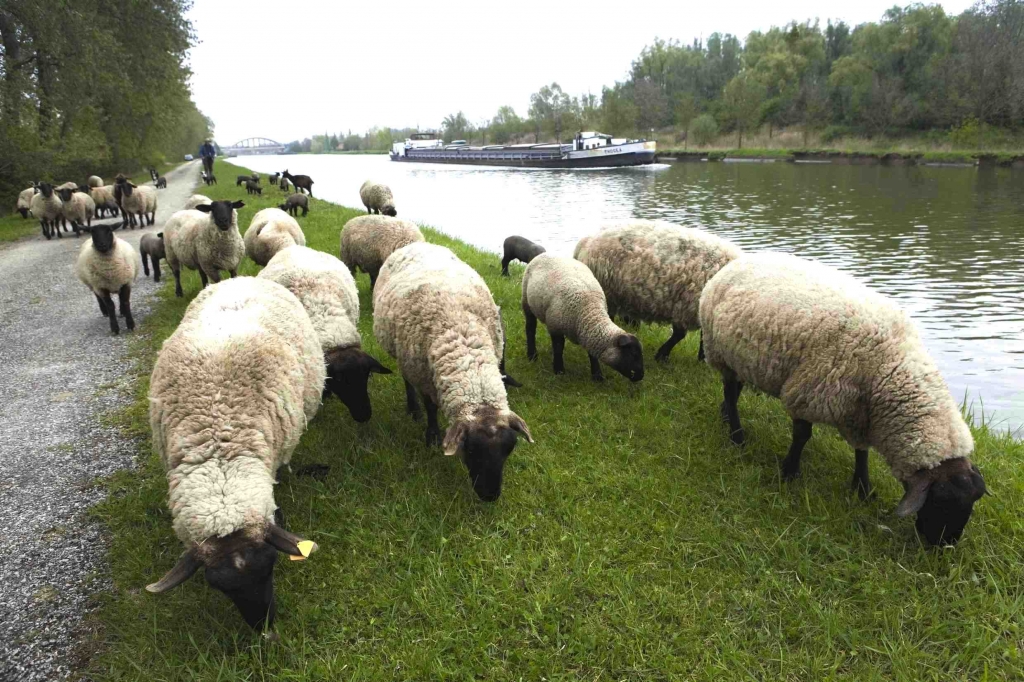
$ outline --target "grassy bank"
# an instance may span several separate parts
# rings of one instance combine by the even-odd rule
[[[337,399],[328,401],[303,437],[294,464],[327,463],[331,470],[324,480],[283,475],[275,493],[292,529],[317,540],[322,550],[305,562],[278,562],[279,644],[251,635],[229,601],[198,577],[159,598],[141,589],[171,567],[180,552],[165,504],[166,482],[148,443],[146,384],[155,354],[187,308],[167,284],[154,313],[136,331],[137,393],[123,424],[140,438],[142,468],[110,481],[111,498],[95,512],[111,528],[114,592],[103,596],[92,676],[100,680],[271,679],[291,680],[576,679],[1009,679],[1024,676],[1023,472],[1024,444],[978,428],[976,459],[996,496],[982,500],[959,548],[939,551],[921,547],[910,520],[897,520],[892,512],[903,491],[877,456],[870,461],[878,499],[864,504],[848,491],[853,455],[832,430],[819,427],[806,452],[803,479],[781,484],[777,466],[789,443],[790,423],[777,402],[746,391],[740,400],[749,442],[743,451],[731,446],[718,416],[721,387],[717,375],[696,361],[697,338],[679,344],[667,366],[651,363],[645,380],[636,386],[610,371],[603,385],[590,382],[586,355],[576,346],[566,348],[567,376],[552,375],[549,337],[540,331],[538,363],[527,363],[519,299],[520,267],[503,279],[498,258],[426,228],[427,239],[448,246],[483,275],[504,312],[508,335],[508,371],[525,385],[510,391],[510,406],[528,422],[537,442],[519,445],[507,464],[504,492],[497,504],[478,503],[460,462],[422,444],[424,424],[406,417],[400,376],[375,377],[371,385],[374,417],[357,426]],[[302,225],[310,246],[336,254],[341,226],[359,212],[315,199]],[[244,230],[255,211],[280,202],[282,193],[272,188],[256,198],[226,182],[203,191],[213,198],[241,198],[240,224]],[[368,278],[359,275],[364,347],[390,367],[396,366],[373,340]],[[639,331],[649,361],[670,330],[646,325]],[[188,298],[199,292],[198,277],[190,273],[183,282]],[[244,172],[218,160],[220,178]],[[255,274],[258,268],[246,260],[241,274]]]

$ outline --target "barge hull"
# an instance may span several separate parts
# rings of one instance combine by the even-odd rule
[[[575,159],[492,159],[453,155],[449,156],[421,155],[414,154],[398,157],[392,157],[394,161],[424,163],[434,163],[460,165],[478,165],[512,167],[545,168],[561,169],[568,168],[598,168],[634,166],[651,164],[655,162],[655,151],[627,154],[619,154],[606,157],[595,157]]]

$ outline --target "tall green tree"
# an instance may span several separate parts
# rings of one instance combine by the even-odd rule
[[[723,109],[726,116],[733,126],[738,135],[738,147],[742,147],[743,133],[756,128],[760,121],[761,112],[766,93],[764,85],[752,74],[748,72],[743,72],[734,78],[726,85],[723,97]]]

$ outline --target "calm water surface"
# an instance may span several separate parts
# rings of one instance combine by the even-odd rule
[[[424,223],[496,253],[507,235],[520,234],[543,244],[552,251],[570,256],[576,241],[606,220],[633,217],[659,219],[705,228],[753,251],[778,250],[820,260],[851,273],[896,300],[913,316],[955,396],[973,403],[976,414],[1019,433],[1024,425],[1024,170],[738,163],[700,163],[625,169],[562,171],[395,163],[382,156],[331,156],[245,157],[239,160],[260,173],[284,170],[313,176],[315,196],[359,207],[358,187],[369,178],[384,182],[393,188],[400,216]]]

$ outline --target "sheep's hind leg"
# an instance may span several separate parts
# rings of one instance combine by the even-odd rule
[[[102,316],[107,317],[107,311],[105,305],[104,299],[98,294],[94,293],[99,305],[100,311]]]
[[[549,329],[552,344],[553,358],[553,370],[555,374],[564,374],[565,372],[563,356],[565,343],[565,336],[551,333]]]
[[[792,441],[788,454],[782,464],[782,472],[783,480],[790,481],[799,477],[802,451],[812,435],[812,423],[805,420],[793,418]]]
[[[208,287],[209,280],[206,273],[201,268],[198,270],[201,281],[202,288]]]
[[[429,447],[435,445],[441,445],[442,440],[437,418],[438,408],[436,404],[432,401],[430,397],[424,394],[422,397],[424,405],[426,409],[427,416],[426,445]]]
[[[406,412],[417,422],[422,416],[422,411],[421,411],[415,389],[409,381],[403,377],[405,386],[406,398]]]
[[[143,251],[141,253],[141,259],[144,271],[144,276],[149,276],[150,272],[148,262],[148,256],[147,252]]]
[[[724,420],[729,425],[730,437],[734,445],[743,446],[745,438],[744,431],[740,423],[738,411],[738,399],[744,384],[738,380],[731,370],[728,375],[723,372],[723,387],[724,399],[721,405],[721,413]]]
[[[604,379],[598,358],[592,355],[589,355],[591,371],[592,380],[596,382],[604,381]]]
[[[121,316],[125,318],[126,326],[129,331],[134,330],[135,326],[130,304],[131,286],[126,284],[121,287],[119,291],[119,303]]]
[[[183,297],[183,290],[181,284],[181,277],[180,266],[176,268],[177,267],[172,266],[171,268],[175,281],[175,297]]]
[[[535,361],[537,358],[536,339],[537,325],[537,317],[530,311],[524,309],[526,338],[527,344],[527,356],[530,361]]]
[[[705,355],[703,339],[703,333],[701,330],[700,335],[700,339],[698,353],[698,361],[702,363],[705,359]]]
[[[677,344],[685,338],[687,331],[686,329],[673,324],[673,332],[669,339],[660,347],[655,356],[655,360],[661,362],[667,361],[670,353]]]
[[[511,256],[505,255],[501,262],[502,269],[501,270],[501,275],[509,278],[510,274],[508,268],[509,264],[511,261]]]
[[[856,460],[854,473],[851,487],[856,490],[860,498],[864,500],[871,498],[874,494],[869,478],[868,457],[868,450],[857,450],[855,452]]]

